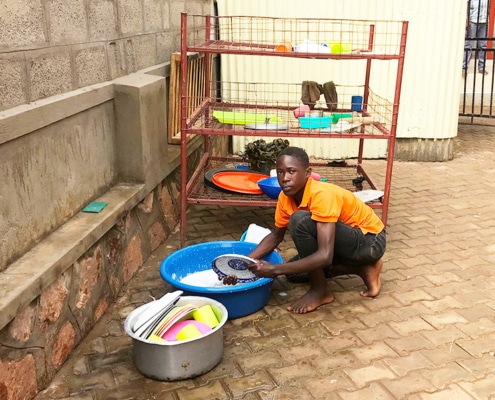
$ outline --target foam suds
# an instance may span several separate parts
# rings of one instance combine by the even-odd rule
[[[187,275],[180,280],[181,283],[187,284],[192,286],[201,287],[228,287],[232,288],[232,286],[223,284],[223,282],[218,279],[218,275],[211,269],[207,269],[207,270],[195,272]],[[245,283],[237,283],[236,286],[244,284]]]
[[[221,287],[225,286],[221,280],[219,280],[217,275],[211,268],[206,270],[192,273],[187,275],[179,281],[182,283],[198,287]]]

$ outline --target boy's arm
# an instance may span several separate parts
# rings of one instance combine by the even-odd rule
[[[260,259],[267,254],[274,250],[282,241],[286,232],[286,228],[281,228],[275,227],[257,246],[248,256],[254,259]]]
[[[333,259],[335,235],[336,223],[327,223],[317,222],[318,248],[316,252],[308,256],[298,260],[282,264],[274,264],[261,260],[257,263],[247,267],[260,277],[272,277],[284,274],[291,274],[303,272],[308,272],[331,265]],[[250,255],[251,258],[258,258],[262,256],[257,257]],[[263,240],[258,247],[265,243]],[[256,248],[252,254],[259,248]]]
[[[318,249],[313,253],[306,257],[287,263],[281,265],[277,265],[277,274],[290,274],[304,272],[308,272],[331,265],[333,259],[336,223],[330,222],[317,222],[316,225],[317,229]]]

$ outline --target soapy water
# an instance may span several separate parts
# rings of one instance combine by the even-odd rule
[[[180,280],[181,283],[186,284],[193,286],[200,287],[223,287],[225,286],[222,280],[219,280],[218,275],[211,269],[207,269],[209,270],[200,271],[189,274]]]

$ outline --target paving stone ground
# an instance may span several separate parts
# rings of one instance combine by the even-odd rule
[[[213,370],[195,379],[173,382],[154,381],[141,375],[133,365],[131,340],[123,330],[124,318],[136,307],[171,290],[159,276],[159,264],[169,254],[178,249],[179,236],[177,231],[156,251],[65,364],[47,389],[38,395],[36,400],[64,399],[98,400],[151,399],[195,400],[206,399],[329,399],[333,400],[382,399],[440,400],[445,399],[495,399],[495,168],[492,163],[495,144],[495,128],[488,126],[460,125],[455,144],[455,159],[441,163],[395,162],[387,233],[388,244],[382,276],[382,292],[376,299],[362,298],[359,293],[363,286],[360,278],[349,276],[330,281],[337,300],[307,315],[294,315],[285,310],[285,306],[305,292],[306,284],[291,284],[281,277],[275,280],[271,297],[266,307],[254,314],[227,322],[223,329],[225,350],[223,358]],[[237,239],[251,222],[271,227],[273,208],[189,206],[189,243]],[[281,248],[284,259],[289,258],[293,251],[288,241]],[[381,170],[385,161],[371,161],[371,169]]]

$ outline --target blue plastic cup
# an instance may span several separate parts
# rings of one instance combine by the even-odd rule
[[[363,97],[361,96],[352,96],[351,101],[351,107],[352,111],[362,111]]]

